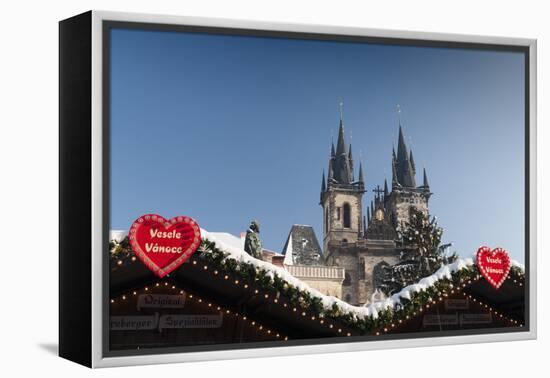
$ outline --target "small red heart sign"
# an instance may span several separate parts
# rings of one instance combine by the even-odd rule
[[[132,224],[129,234],[129,241],[133,251],[144,264],[152,271],[161,278],[165,276],[177,268],[184,262],[198,249],[201,240],[200,229],[198,225],[192,218],[184,216],[178,216],[168,220],[159,215],[153,214],[148,214],[140,217]]]
[[[496,248],[492,250],[488,247],[482,245],[477,252],[476,257],[478,268],[485,279],[497,290],[503,283],[507,277],[511,267],[510,260],[507,251],[501,248]]]

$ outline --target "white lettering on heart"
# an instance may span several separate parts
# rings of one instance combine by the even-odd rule
[[[169,232],[167,231],[160,231],[157,229],[152,229],[154,228],[150,229],[150,234],[151,238],[159,238],[164,239],[162,238],[171,239],[181,239],[181,233],[180,233],[175,230]]]
[[[182,247],[178,246],[160,246],[156,243],[145,243],[145,246],[146,252],[151,253],[149,252],[158,253],[176,253],[180,254],[183,252]]]

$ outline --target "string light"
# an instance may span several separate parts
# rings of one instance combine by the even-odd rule
[[[283,336],[279,333],[272,335],[273,331],[267,328],[263,325],[255,321],[249,321],[246,315],[243,315],[236,312],[233,312],[229,309],[224,309],[220,306],[217,306],[217,310],[226,314],[231,315],[237,318],[241,318],[243,321],[247,322],[254,328],[261,333],[271,337],[275,336],[275,338],[279,339]],[[186,296],[190,300],[194,300],[199,303],[203,303],[203,299],[191,293]],[[178,290],[179,294],[184,294],[184,290],[177,289],[175,285],[171,285],[170,288],[172,290]],[[127,300],[127,294],[123,294],[119,298],[123,301]],[[111,304],[116,304],[117,300],[116,298],[111,298],[110,301]],[[135,290],[131,292],[133,295],[137,295],[140,292]],[[144,292],[149,291],[149,287],[144,287],[143,290]],[[161,283],[156,282],[155,287],[161,286]],[[284,340],[287,341],[289,336],[284,336]],[[164,282],[164,286],[169,286],[168,282]],[[213,307],[212,303],[208,303],[208,307]]]
[[[415,316],[427,309],[431,308],[429,303],[441,303],[444,299],[449,297],[449,293],[454,294],[459,292],[468,285],[483,278],[479,273],[466,279],[460,278],[457,283],[450,284],[451,291],[447,292],[434,291],[436,298],[429,297],[427,300],[429,302],[415,311],[411,314]],[[317,318],[314,316],[310,316],[311,321],[319,320],[319,324],[326,324],[329,328],[333,328],[332,324],[328,324],[324,320],[320,319],[322,314]],[[506,278],[519,286],[522,286],[522,282],[515,278],[510,277]],[[233,279],[232,283],[239,286],[242,282],[238,279]],[[289,307],[286,301],[280,301],[283,307],[287,308]],[[200,262],[195,259],[191,259],[191,264],[196,265]],[[249,289],[249,284],[243,282],[242,286],[246,289]],[[204,271],[210,270],[207,264],[202,266]],[[219,275],[219,270],[211,270],[214,275]],[[226,273],[223,278],[229,281],[230,276]],[[266,293],[263,293],[265,299],[269,299],[270,295]],[[274,298],[272,303],[279,303],[279,298]],[[254,289],[254,294],[258,294],[261,292],[257,289]],[[298,312],[297,308],[291,306],[293,312]],[[390,327],[394,329],[397,325],[393,322]],[[402,319],[395,319],[400,324],[402,324]],[[406,315],[405,319],[410,321],[410,316]],[[257,273],[261,272],[260,268],[256,268]],[[255,277],[255,281],[259,281],[259,277]],[[289,288],[289,285],[285,283],[285,288]],[[306,316],[305,311],[303,311],[301,315]],[[496,315],[500,317],[502,315],[497,312]],[[132,262],[136,257],[132,256]],[[147,286],[144,291],[148,291]]]
[[[457,292],[474,282],[483,278],[479,273],[475,273],[471,277],[463,278],[459,278],[458,283],[454,283]],[[516,271],[515,276],[509,275],[506,279],[521,287],[524,286],[524,275]],[[443,301],[443,299],[448,298],[449,294],[437,291],[435,295],[438,296],[437,300],[428,297],[428,301],[434,303],[439,303]],[[136,256],[130,253],[116,261],[118,265],[124,264],[130,256],[132,262],[136,261]],[[194,257],[190,262],[194,265],[196,265],[200,262]],[[285,301],[281,301],[284,308],[289,307]],[[214,270],[213,272],[214,276],[219,274],[218,270]],[[256,266],[256,273],[260,273],[261,269]],[[497,316],[505,318],[502,314],[495,312]],[[204,270],[208,270],[208,265],[203,265]],[[246,289],[249,287],[247,283],[242,286]],[[423,313],[423,308],[419,308],[418,312]],[[319,319],[319,324],[324,324],[323,320]],[[285,283],[283,287],[288,288],[289,284]],[[278,299],[274,299],[273,303],[278,303]],[[417,316],[417,311],[414,311],[413,316]],[[516,320],[511,320],[515,324],[519,323]],[[406,315],[406,320],[410,319],[409,315]],[[260,293],[256,288],[255,293],[256,294]],[[255,281],[259,281],[258,277],[255,277]],[[453,284],[451,283],[449,288],[453,288]],[[235,284],[238,285],[238,280],[235,280]],[[296,312],[297,311],[294,307],[292,311]],[[450,291],[453,295],[455,290]],[[144,291],[148,291],[147,286]],[[227,275],[223,278],[228,279]],[[267,293],[264,297],[268,298]],[[427,304],[425,307],[430,308]],[[401,319],[398,320],[401,324]],[[423,288],[421,291],[425,291]]]
[[[516,320],[507,317],[497,311],[487,304],[476,298],[471,295],[464,293],[461,288],[457,288],[456,291],[457,293],[461,293],[462,295],[478,305],[483,308],[488,309],[491,313],[495,315],[499,318],[503,319],[514,325],[518,325],[523,328],[523,324],[522,324]],[[418,309],[418,313],[422,313],[424,308],[429,310],[430,306],[430,303],[426,303],[426,304]],[[444,297],[448,297],[448,292],[443,292],[439,298],[438,303],[442,301]],[[478,275],[473,280],[479,280],[482,276]],[[451,289],[450,293],[453,294],[455,291],[455,289]],[[409,315],[405,315],[406,320],[410,319]],[[390,327],[394,329],[395,325],[393,322]],[[388,328],[384,328],[383,331],[388,333]],[[416,311],[413,312],[413,317],[417,315]],[[402,320],[400,318],[398,323],[402,324]],[[379,330],[374,334],[380,335]],[[431,298],[428,298],[428,302],[431,302]],[[472,282],[471,280],[468,280],[468,284]]]
[[[510,323],[514,325],[519,325],[519,327],[523,327],[522,323],[514,319],[505,316],[501,313],[494,309],[489,305],[479,300],[476,302],[475,298],[472,297],[472,295],[468,295],[465,293],[462,294],[469,299],[473,300],[476,304],[483,308],[483,307],[488,310],[493,314],[497,316],[498,318],[503,319]]]
[[[310,318],[312,322],[318,320],[319,324],[328,326],[331,330],[333,327],[333,325],[328,325],[321,317],[322,314],[317,318],[311,314]],[[273,298],[273,303],[278,303],[276,304],[282,303],[283,308],[289,308],[288,303],[281,301],[276,297]],[[241,280],[236,279],[231,282],[237,286],[241,284]],[[263,297],[267,300],[271,296],[267,293],[263,293]],[[260,290],[254,288],[254,294],[260,294]],[[305,311],[302,311],[301,313],[304,318],[308,315]],[[243,288],[248,289],[249,285],[245,283],[242,286]],[[298,312],[298,308],[292,307],[292,312]],[[213,275],[218,275],[219,272],[217,270],[213,270]],[[230,276],[226,274],[224,277],[225,280],[229,280]],[[256,277],[254,281],[258,281],[258,277]],[[193,259],[192,262],[197,260]],[[259,271],[257,268],[257,274]]]

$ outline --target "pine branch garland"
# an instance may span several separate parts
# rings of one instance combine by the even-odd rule
[[[321,299],[307,291],[294,286],[272,271],[257,267],[250,263],[235,260],[227,253],[217,248],[215,243],[204,238],[196,254],[201,259],[215,266],[224,273],[236,275],[241,280],[258,285],[261,289],[279,297],[283,296],[294,306],[322,318],[332,319],[350,327],[357,329],[363,334],[374,334],[388,327],[393,324],[411,317],[425,305],[441,295],[464,283],[479,277],[479,273],[476,266],[468,266],[451,273],[451,278],[440,279],[433,285],[424,290],[410,293],[410,299],[402,298],[394,308],[386,308],[378,311],[376,316],[361,317],[352,312],[345,312],[335,301],[330,308],[325,308]],[[111,259],[125,259],[131,257],[133,253],[126,239],[119,243],[110,242]],[[510,277],[523,283],[525,273],[519,268],[514,266],[510,271]]]

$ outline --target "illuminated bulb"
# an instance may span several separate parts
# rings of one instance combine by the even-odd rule
[[[245,289],[249,287],[248,286],[246,283],[244,286]]]
[[[266,294],[263,296],[267,299],[268,298],[268,294]]]
[[[224,278],[226,280],[229,278],[228,275],[225,275]]]
[[[112,299],[109,301],[112,303],[114,303],[114,300]]]
[[[123,261],[122,263],[122,260],[118,260],[117,263],[118,265],[122,265]]]
[[[148,287],[145,287],[145,291],[148,291]]]
[[[237,285],[239,284],[239,281],[237,280],[236,279],[234,283]]]
[[[206,265],[202,268],[205,270],[209,269],[208,268]]]
[[[217,269],[216,271],[215,269],[214,274],[217,275],[218,273]]]
[[[351,333],[348,332],[347,335],[348,337],[351,336]]]
[[[329,327],[330,328],[332,329],[333,328],[333,324],[330,324]]]
[[[197,263],[196,259],[195,261],[194,259],[192,262],[193,265],[196,265]]]
[[[256,295],[257,294],[258,294],[259,291],[257,289],[254,291]]]
[[[122,299],[125,300],[126,298],[125,294],[124,296],[123,294]]]
[[[158,287],[159,285],[159,283],[155,283],[157,284],[154,286]]]
[[[133,295],[137,295],[137,292],[135,291],[134,290]]]
[[[305,316],[307,314],[304,312],[302,312],[302,316]]]

